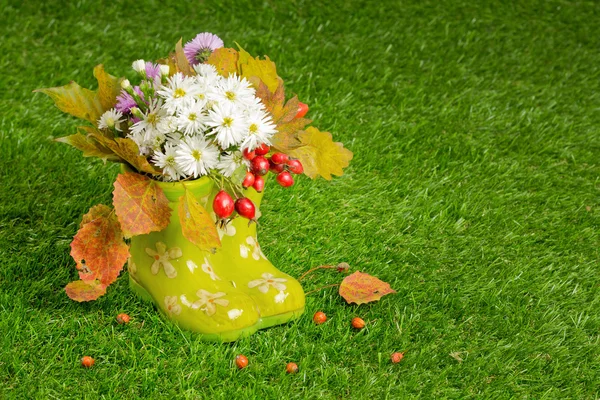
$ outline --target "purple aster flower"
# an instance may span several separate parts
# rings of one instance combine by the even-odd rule
[[[117,103],[114,107],[123,114],[129,114],[132,107],[139,107],[133,96],[123,89],[120,94],[117,98]],[[133,89],[138,96],[144,101],[144,95],[139,86],[135,86]]]
[[[158,77],[159,81],[161,77],[160,67],[156,64],[151,63],[153,62],[146,62],[145,67],[146,77],[151,80],[156,80]]]
[[[206,61],[215,49],[225,46],[223,42],[218,36],[208,32],[198,34],[193,40],[186,43],[183,50],[190,64],[194,65],[202,63]]]

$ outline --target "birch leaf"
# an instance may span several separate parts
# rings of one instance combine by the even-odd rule
[[[189,241],[193,243],[202,250],[211,251],[222,246],[221,245],[219,237],[215,224],[206,209],[200,204],[192,193],[186,189],[185,194],[179,198],[178,212],[183,234]]]
[[[354,273],[346,277],[342,282],[339,289],[339,294],[349,303],[363,304],[380,300],[385,295],[397,292],[392,289],[388,283],[382,281],[377,278],[365,273],[357,272]]]
[[[65,288],[68,297],[75,301],[80,302],[90,301],[95,300],[104,295],[106,291],[107,286],[103,284],[96,280],[90,281],[77,280],[69,283]]]

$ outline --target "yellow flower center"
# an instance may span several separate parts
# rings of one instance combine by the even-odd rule
[[[177,88],[174,92],[174,98],[179,98],[185,96],[186,94],[185,90],[184,90],[181,88]]]
[[[107,118],[106,119],[106,125],[110,127],[114,126],[115,125],[115,121],[114,118],[110,117],[109,117]]]
[[[151,123],[149,124],[154,124],[156,123],[158,119],[156,115],[157,114],[151,113],[147,116],[147,122]]]
[[[231,127],[232,123],[233,123],[233,119],[229,117],[225,117],[223,120],[223,126],[227,127]]]
[[[231,101],[235,100],[236,96],[234,92],[228,91],[224,94],[226,94],[227,99]]]
[[[255,124],[251,124],[249,128],[250,133],[255,134],[256,134],[258,130],[258,126]]]
[[[188,117],[188,118],[190,121],[194,121],[198,118],[197,117],[196,113],[190,113]]]
[[[198,150],[193,150],[192,152],[192,156],[196,161],[200,161],[202,156],[202,153]]]

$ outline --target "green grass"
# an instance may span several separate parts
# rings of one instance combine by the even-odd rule
[[[599,6],[593,2],[544,1],[515,4],[511,2],[364,1],[228,2],[105,2],[11,1],[1,3],[0,93],[0,398],[471,398],[591,399],[600,397],[600,291],[599,283],[600,173]],[[391,283],[398,293],[371,305],[347,306],[333,288],[308,296],[307,313],[296,323],[266,330],[233,344],[209,344],[162,321],[153,309],[132,296],[123,277],[99,301],[82,305],[68,300],[62,288],[77,276],[68,248],[83,213],[96,203],[108,204],[118,167],[83,158],[77,151],[49,139],[73,133],[77,121],[60,113],[45,96],[30,91],[74,81],[93,87],[92,67],[102,62],[112,74],[129,73],[129,64],[137,58],[155,59],[169,52],[181,35],[188,40],[205,29],[219,35],[231,46],[235,40],[253,54],[268,54],[276,63],[289,91],[310,105],[315,125],[330,132],[356,154],[345,175],[330,182],[302,179],[288,191],[270,184],[264,202],[260,239],[268,258],[284,271],[296,276],[313,266],[343,261]],[[306,282],[308,291],[341,278],[327,271]],[[358,333],[348,328],[351,317],[358,315],[367,321],[368,328]],[[250,358],[250,368],[237,372],[232,359],[241,352]],[[88,353],[98,360],[93,370],[81,369],[78,358]],[[117,312],[129,312],[134,321],[126,327],[114,323]],[[310,316],[319,309],[328,314],[329,322],[314,326]],[[287,361],[297,361],[301,372],[291,377],[284,372]],[[406,357],[399,365],[390,365],[389,354],[406,350]]]

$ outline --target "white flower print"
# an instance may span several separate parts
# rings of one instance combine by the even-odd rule
[[[229,305],[229,301],[225,299],[219,299],[227,294],[223,292],[211,293],[205,290],[201,289],[195,294],[200,298],[196,301],[191,304],[184,294],[180,297],[183,304],[193,309],[199,309],[204,312],[209,316],[215,315],[216,310],[216,305],[219,305],[225,307]]]
[[[258,287],[258,290],[262,293],[267,293],[270,286],[273,286],[276,290],[280,291],[285,291],[287,287],[282,283],[287,281],[287,279],[281,278],[274,278],[273,274],[267,273],[263,273],[262,276],[263,279],[257,279],[249,282],[247,287],[251,288]]]
[[[137,268],[136,264],[132,261],[130,261],[128,265],[129,272],[133,275],[135,275],[137,272]]]
[[[219,236],[220,240],[222,240],[224,236],[234,236],[236,233],[236,229],[233,225],[233,223],[229,222],[224,227],[220,224],[217,224],[217,229]],[[217,222],[217,217],[215,213],[211,211],[211,216],[213,221]]]
[[[221,280],[215,273],[207,258],[205,256],[204,263],[203,265],[202,263],[202,271],[208,274],[213,281],[220,280]],[[187,265],[191,272],[193,273],[196,268],[198,268],[198,267],[192,260],[188,260]]]
[[[289,295],[289,293],[285,293],[284,291],[280,291],[275,297],[275,303],[282,304],[285,300]]]
[[[186,263],[187,266],[191,273],[194,273],[194,270],[198,268],[198,267],[192,260],[188,260]]]
[[[173,314],[178,315],[181,313],[181,307],[178,303],[178,300],[176,296],[166,296],[164,300],[165,306],[166,309],[169,314]]]
[[[233,309],[229,311],[227,313],[230,320],[234,320],[238,318],[243,314],[243,310],[239,309]]]
[[[240,247],[240,254],[242,258],[247,258],[251,250],[252,256],[257,262],[261,257],[266,258],[262,252],[258,243],[254,237],[248,236],[246,240],[247,245],[241,244]]]
[[[177,272],[174,267],[169,260],[176,259],[182,256],[182,252],[180,248],[176,247],[167,250],[167,248],[165,244],[161,242],[157,242],[155,246],[156,246],[156,251],[152,249],[148,248],[145,249],[146,253],[150,256],[155,260],[151,267],[151,271],[153,275],[157,275],[162,264],[166,275],[170,278],[174,278],[177,276]]]

